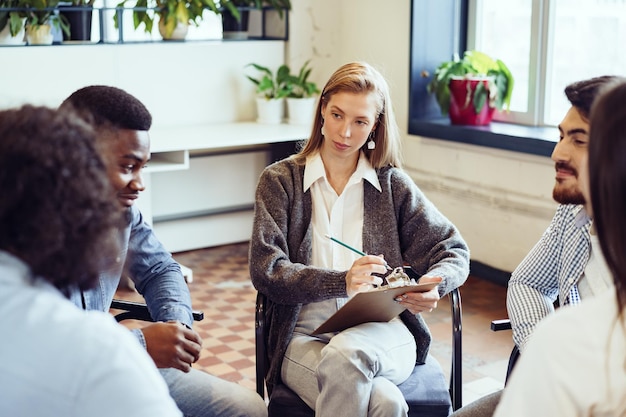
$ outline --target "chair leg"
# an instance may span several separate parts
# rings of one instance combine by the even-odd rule
[[[511,373],[516,363],[519,358],[520,354],[519,350],[517,346],[514,346],[510,355],[507,367],[507,371],[505,379],[505,385],[507,383]]]

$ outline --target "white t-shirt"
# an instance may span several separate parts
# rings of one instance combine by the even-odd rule
[[[539,323],[511,375],[495,413],[494,417],[537,416],[626,416],[626,339],[625,322],[617,318],[617,299],[614,291],[607,291],[576,306],[566,306],[562,307]]]
[[[0,251],[0,382],[0,416],[22,417],[51,416],[67,417],[156,416],[183,416],[170,396],[166,385],[147,353],[130,332],[120,325],[107,313],[80,310],[48,283],[40,279],[32,282],[28,268],[18,259]]]

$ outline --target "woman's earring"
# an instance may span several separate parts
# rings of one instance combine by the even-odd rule
[[[373,139],[375,131],[374,130],[370,132],[369,136],[369,140],[367,143],[367,147],[370,151],[371,150],[375,149],[376,145],[376,144]]]
[[[321,126],[320,131],[322,136],[325,136],[324,125],[324,120],[322,117],[321,122]]]

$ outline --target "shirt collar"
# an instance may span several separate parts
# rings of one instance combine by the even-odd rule
[[[314,182],[321,178],[326,177],[324,166],[319,152],[307,157],[304,174],[303,185],[303,190],[306,192]],[[369,161],[365,156],[363,152],[360,152],[359,158],[355,172],[352,177],[355,180],[359,180],[363,179],[367,181],[372,185],[380,192],[382,192],[377,173]]]
[[[587,213],[584,207],[585,206],[580,205],[574,210],[575,218],[575,223],[576,227],[581,228],[586,226],[590,229],[592,219],[591,218]]]

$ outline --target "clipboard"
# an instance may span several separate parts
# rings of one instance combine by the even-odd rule
[[[317,328],[312,334],[320,334],[341,331],[353,326],[367,322],[388,322],[406,309],[394,300],[398,296],[410,292],[426,292],[431,290],[441,283],[439,282],[429,282],[408,285],[391,288],[384,286],[378,288],[367,292],[358,293],[354,296],[340,309]]]

